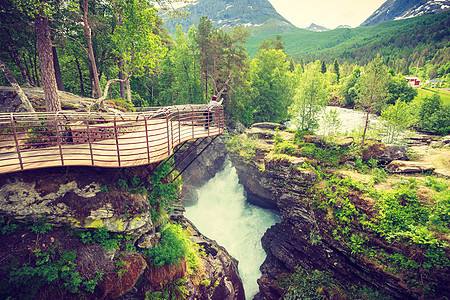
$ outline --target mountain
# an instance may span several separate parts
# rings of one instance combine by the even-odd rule
[[[322,32],[315,32],[299,29],[281,35],[285,43],[285,49],[288,54],[295,59],[302,57],[306,63],[317,59],[331,61],[337,58],[341,61],[346,61],[363,65],[373,59],[378,53],[390,60],[403,59],[404,65],[432,59],[436,53],[440,53],[436,59],[444,59],[448,61],[448,57],[450,41],[450,10],[438,14],[426,15],[413,18],[383,22],[377,25],[352,28],[343,28]],[[262,40],[275,39],[275,34],[269,35],[261,33],[255,30],[245,45],[251,56],[255,55],[258,50],[258,46]]]
[[[414,17],[427,14],[433,14],[441,12],[450,8],[450,0],[388,0],[377,10],[367,19],[359,26],[371,26],[387,21],[403,19]]]
[[[198,25],[199,19],[203,16],[208,16],[211,20],[214,26],[220,28],[230,28],[239,24],[251,27],[258,27],[268,23],[284,31],[297,28],[278,13],[268,0],[197,0],[192,3],[185,6],[180,10],[189,11],[189,15],[183,19],[171,20],[163,17],[167,23],[165,25],[172,33],[177,23],[183,25],[183,31],[187,31],[192,25]]]
[[[334,29],[348,28],[353,28],[351,26],[347,25],[340,25],[338,26]]]
[[[318,32],[328,31],[331,30],[327,28],[313,23],[311,25],[304,29],[311,31]]]

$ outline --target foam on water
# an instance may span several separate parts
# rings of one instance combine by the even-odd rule
[[[262,275],[259,269],[265,258],[266,254],[261,245],[261,238],[267,229],[281,220],[277,213],[249,204],[246,200],[243,186],[238,183],[238,177],[228,158],[223,170],[198,190],[198,203],[186,208],[185,216],[192,221],[202,234],[218,242],[221,246],[225,247],[230,254],[239,261],[239,272],[243,282],[247,300],[251,299],[258,291],[257,279]]]

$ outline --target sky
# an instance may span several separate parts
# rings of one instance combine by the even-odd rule
[[[306,28],[312,23],[332,29],[340,25],[348,25],[352,27],[357,27],[382,5],[387,0],[298,0],[268,0],[278,12],[282,16],[299,28]]]

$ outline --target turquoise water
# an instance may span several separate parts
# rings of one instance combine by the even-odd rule
[[[246,200],[243,186],[238,183],[238,177],[228,158],[223,170],[198,190],[198,203],[186,208],[185,216],[192,221],[202,234],[216,241],[220,245],[226,248],[229,253],[239,261],[239,272],[244,284],[246,298],[251,299],[259,290],[257,280],[261,275],[259,268],[267,256],[261,245],[261,239],[267,229],[281,220],[277,213],[249,204]]]

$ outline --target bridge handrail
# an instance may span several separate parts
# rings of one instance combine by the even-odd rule
[[[119,167],[148,164],[158,161],[170,156],[176,146],[187,140],[221,134],[224,130],[223,107],[216,107],[209,113],[207,104],[164,106],[150,108],[146,111],[121,113],[81,112],[70,111],[23,113],[0,113],[0,173],[7,173],[22,170],[53,166],[84,166]],[[204,128],[205,122],[210,122],[212,117],[213,123]]]

